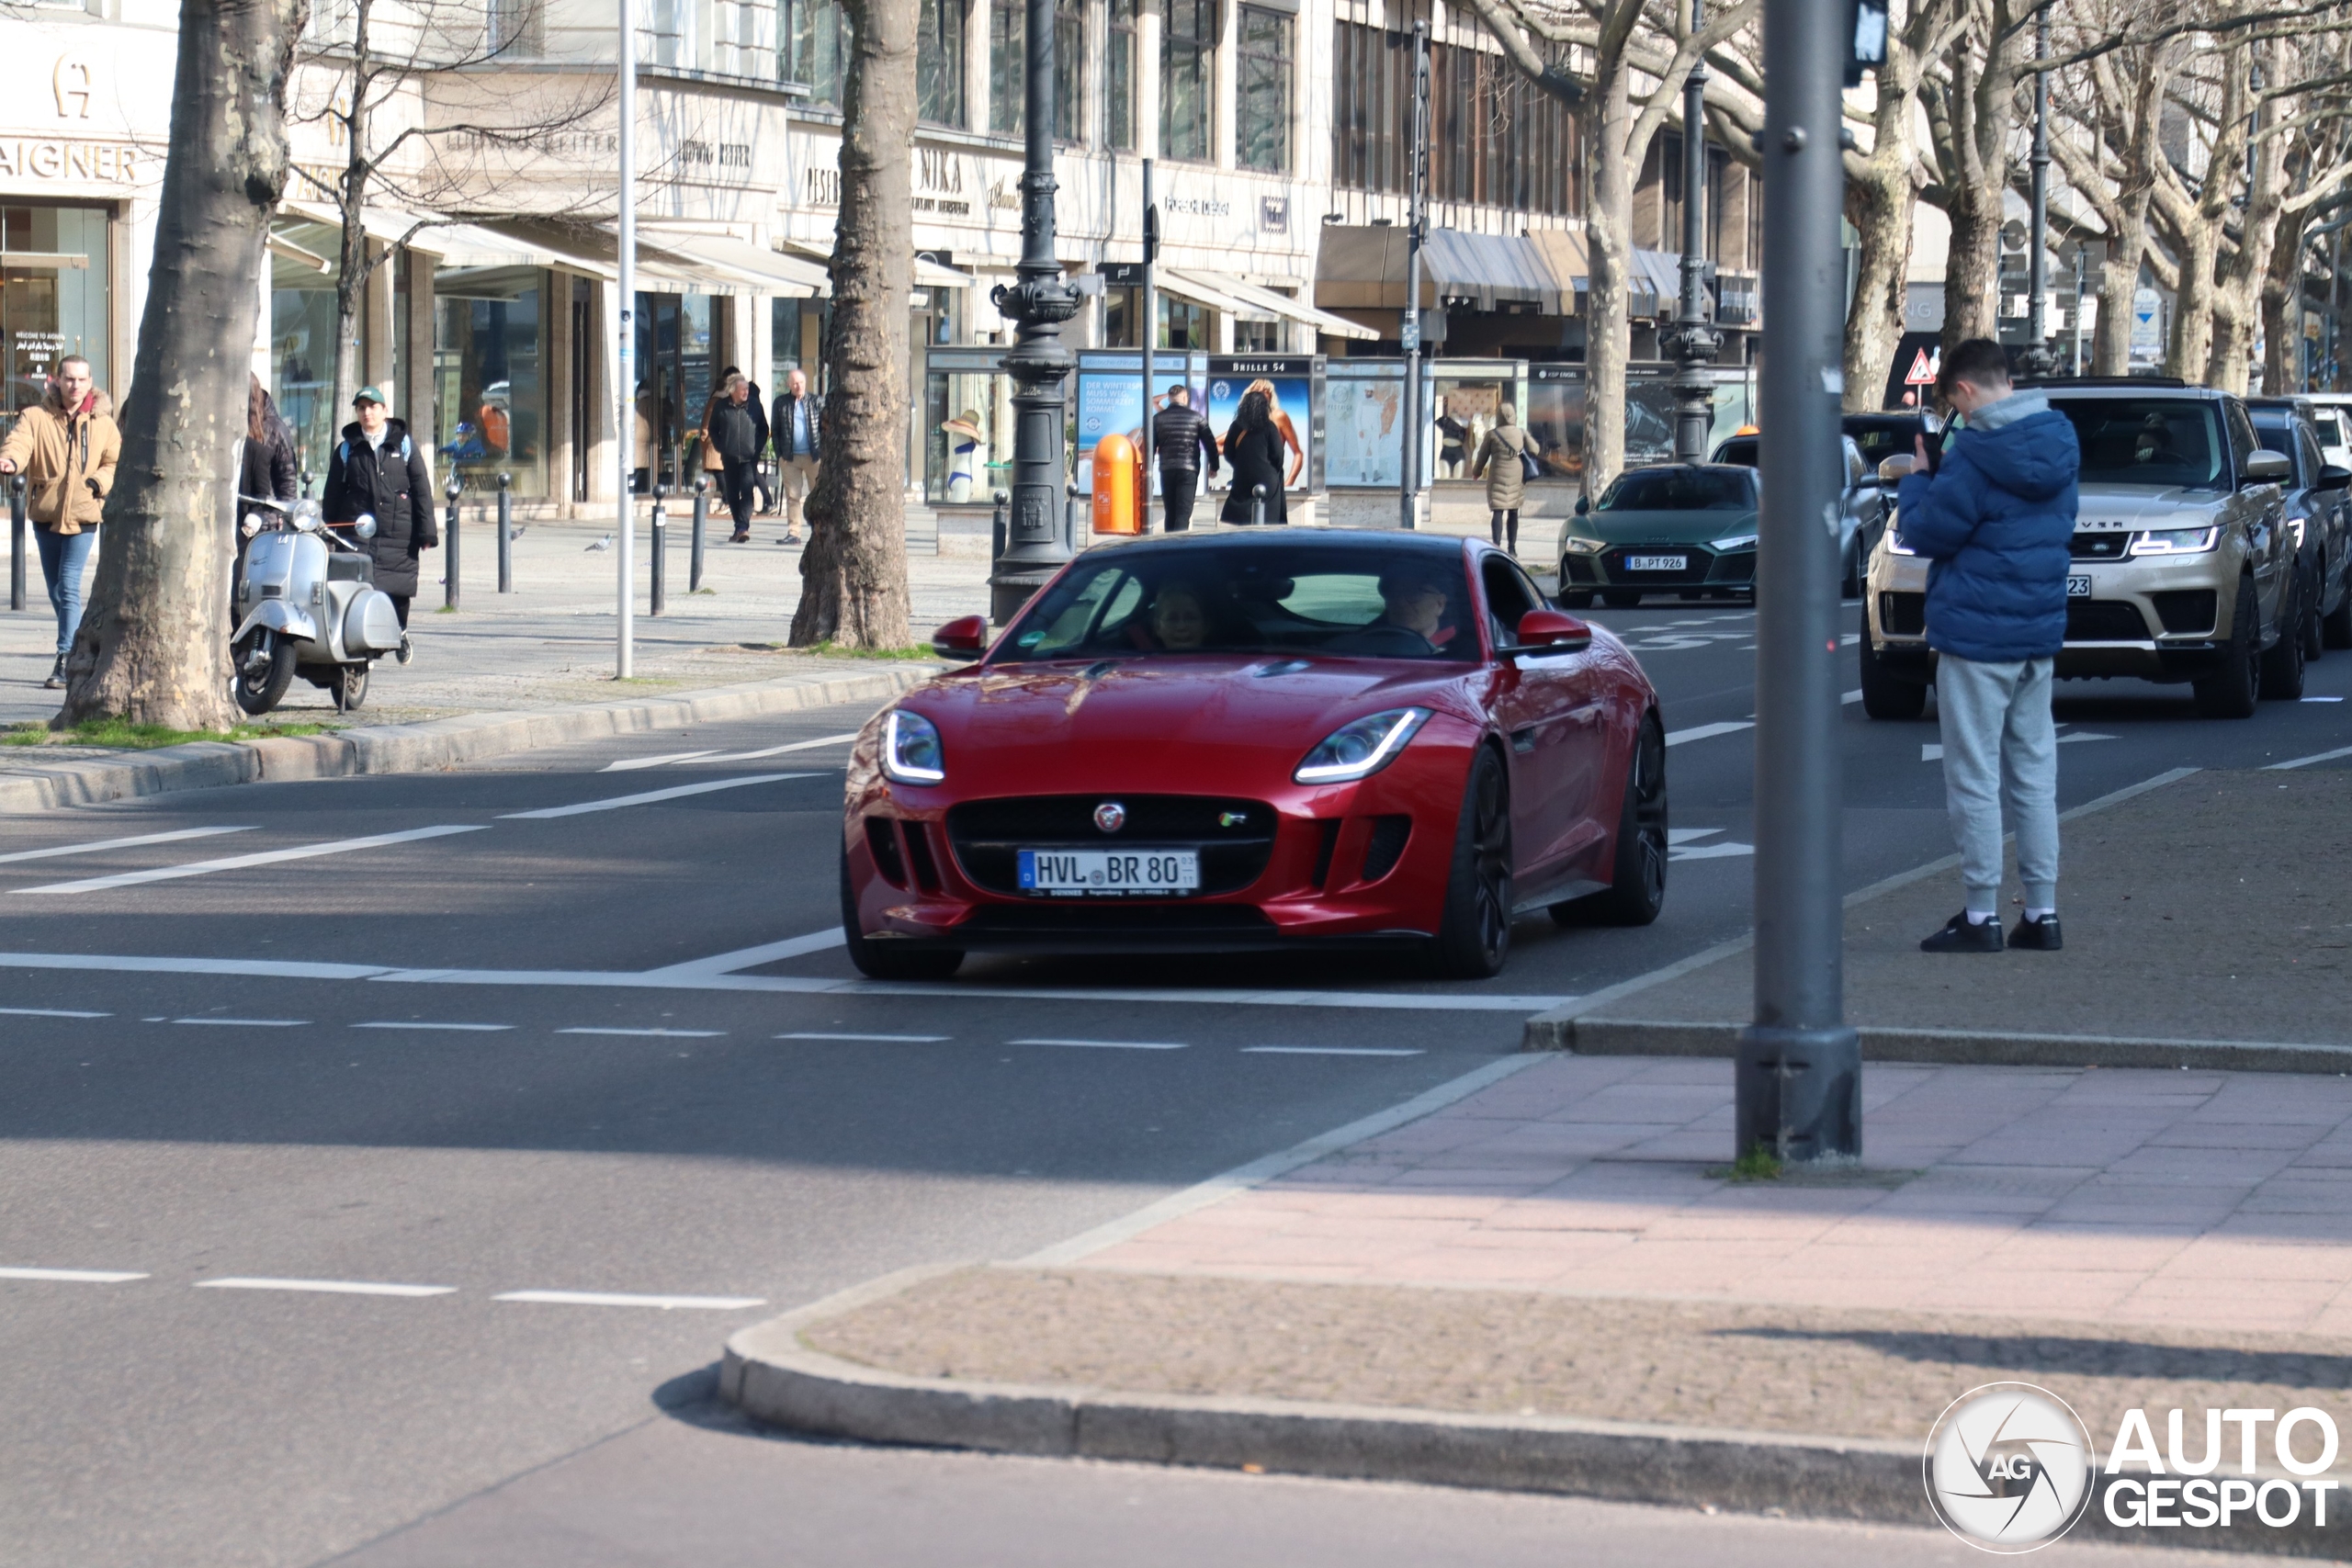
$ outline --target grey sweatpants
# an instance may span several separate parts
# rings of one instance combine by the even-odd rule
[[[1935,676],[1949,815],[1961,854],[1969,911],[1996,912],[2003,868],[2004,805],[2016,838],[2018,865],[2027,908],[2055,908],[2059,855],[2055,744],[2052,710],[2052,660],[1978,663],[1946,653],[1939,655]]]

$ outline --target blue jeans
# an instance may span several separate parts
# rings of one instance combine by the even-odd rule
[[[69,651],[83,612],[83,573],[98,539],[96,527],[85,526],[80,533],[68,536],[51,529],[35,529],[40,562],[59,626],[56,651],[61,658]]]

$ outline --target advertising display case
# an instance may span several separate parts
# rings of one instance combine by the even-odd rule
[[[1208,355],[1206,415],[1220,443],[1248,393],[1263,390],[1271,400],[1272,420],[1285,450],[1284,490],[1291,494],[1316,493],[1323,489],[1324,389],[1327,361],[1321,356],[1249,355]],[[1225,489],[1224,474],[1211,487]]]
[[[1076,377],[1075,416],[1076,478],[1082,493],[1091,493],[1091,457],[1097,444],[1108,434],[1120,433],[1147,451],[1145,396],[1141,379],[1141,354],[1133,350],[1090,350],[1080,352]],[[1154,352],[1149,412],[1156,414],[1166,403],[1170,387],[1186,385],[1193,408],[1205,408],[1208,400],[1208,355],[1197,352],[1166,350]],[[1146,462],[1154,493],[1158,491],[1157,463]]]

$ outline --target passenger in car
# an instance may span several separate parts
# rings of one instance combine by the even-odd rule
[[[1200,649],[1209,638],[1209,617],[1201,593],[1189,583],[1172,582],[1160,588],[1150,612],[1148,630],[1151,643],[1162,651],[1193,651]]]

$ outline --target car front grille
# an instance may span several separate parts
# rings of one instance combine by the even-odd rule
[[[2068,642],[2147,641],[2150,636],[2144,618],[2136,605],[2124,601],[2075,600],[2067,603],[2064,639]]]
[[[1887,636],[1917,637],[1925,634],[1925,593],[1883,592],[1880,596],[1880,618],[1882,633]]]
[[[1130,795],[1108,792],[1078,795],[1040,796],[967,802],[950,808],[945,826],[956,859],[975,885],[993,892],[1020,895],[1017,852],[1022,849],[1110,849],[1134,845],[1199,850],[1203,895],[1230,892],[1248,886],[1264,872],[1273,848],[1277,814],[1266,803],[1224,797]],[[1125,820],[1117,833],[1103,833],[1092,820],[1097,807],[1114,801],[1125,809]],[[1089,900],[1090,911],[1102,906]]]
[[[2071,537],[2069,544],[2070,558],[2079,560],[2114,560],[2124,558],[2132,536],[2129,530],[2112,531],[2076,531]]]

